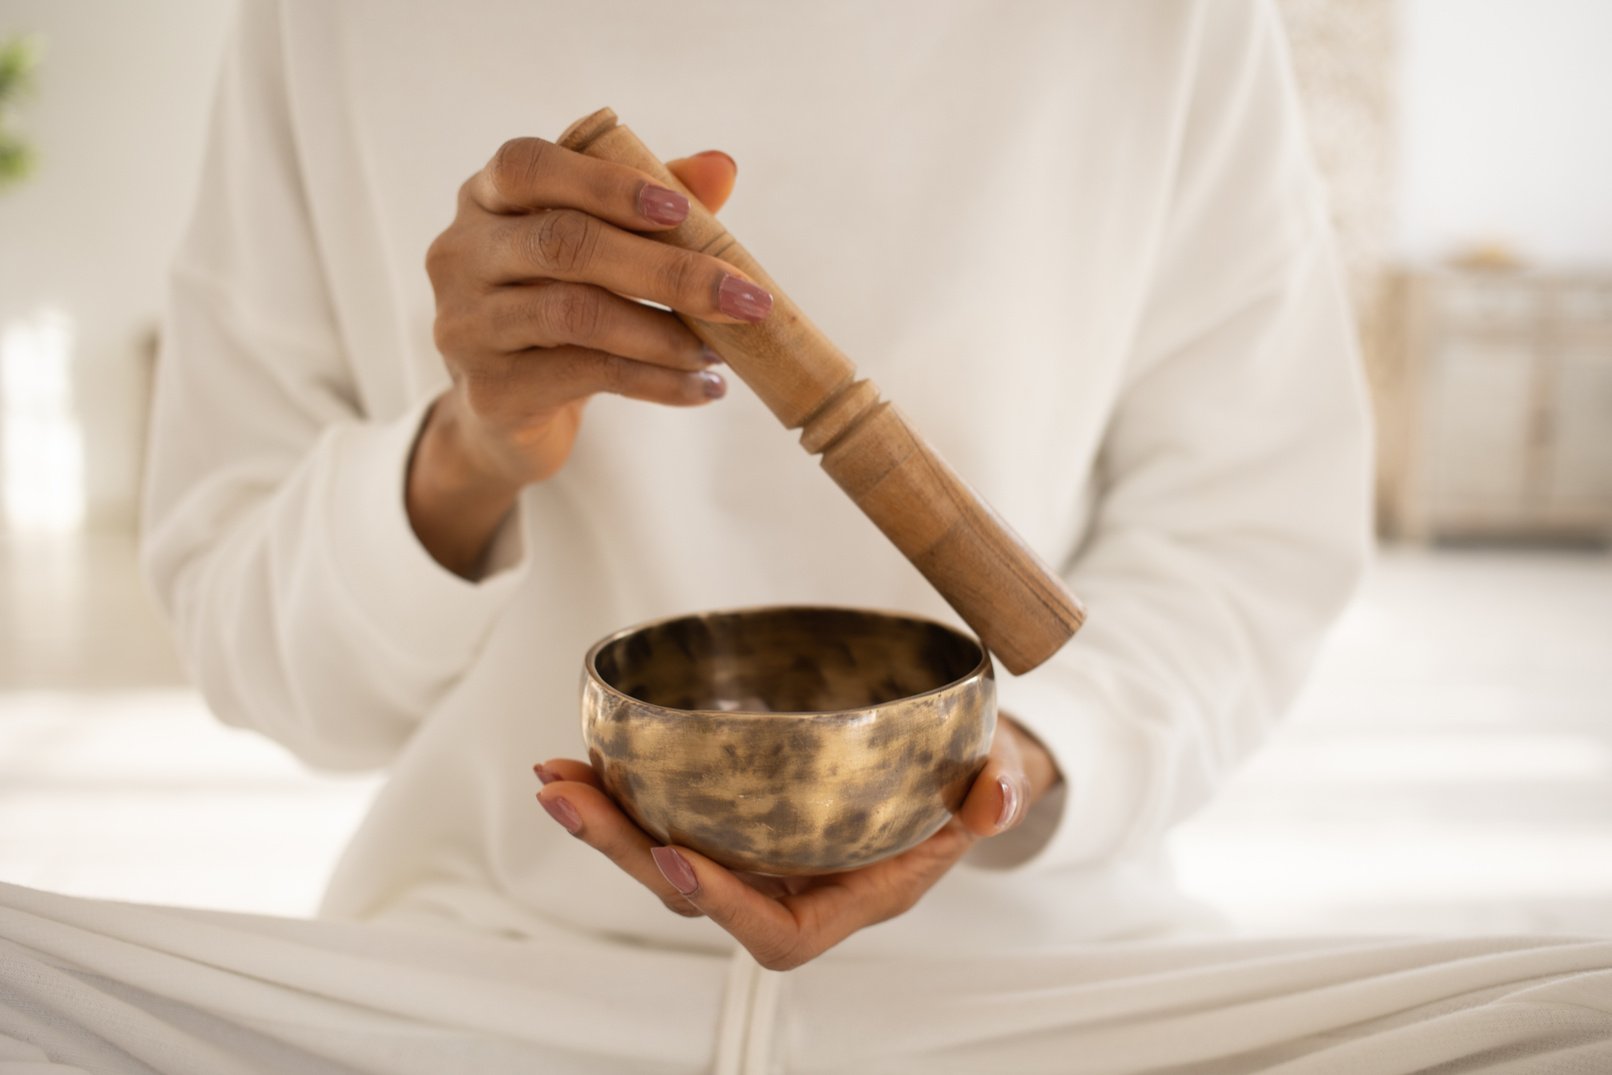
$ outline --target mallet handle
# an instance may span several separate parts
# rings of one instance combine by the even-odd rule
[[[931,583],[1013,674],[1025,673],[1053,655],[1078,629],[1085,617],[1080,602],[986,503],[953,471],[870,381],[858,378],[856,367],[797,307],[751,255],[690,195],[690,214],[680,226],[650,236],[675,246],[721,258],[771,292],[774,306],[761,324],[722,324],[682,318],[738,374],[788,429],[800,428],[803,447],[820,456],[823,468]],[[609,109],[602,109],[572,125],[558,140],[566,148],[636,168],[669,188],[689,193],[664,165]]]

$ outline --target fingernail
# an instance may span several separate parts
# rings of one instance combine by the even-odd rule
[[[534,766],[534,773],[544,786],[558,779],[558,775],[547,770],[541,763]]]
[[[638,196],[638,210],[643,217],[658,224],[669,225],[679,224],[687,217],[689,210],[688,199],[674,191],[654,184],[646,183],[641,189]]]
[[[702,347],[702,360],[708,365],[719,364],[723,362],[722,356],[709,346]]]
[[[772,307],[772,295],[757,285],[732,274],[725,274],[718,288],[717,304],[720,310],[729,316],[752,323],[765,319]]]
[[[697,878],[690,864],[672,847],[654,847],[651,851],[652,856],[663,877],[682,895],[691,896],[698,892],[699,887]]]
[[[720,375],[710,371],[703,371],[697,375],[701,382],[704,393],[708,399],[718,399],[724,397],[726,390],[726,382]]]
[[[701,157],[720,157],[727,161],[736,174],[738,169],[736,161],[728,154],[720,150],[706,150],[695,155]]]
[[[540,797],[539,802],[552,818],[573,835],[578,833],[582,825],[581,819],[574,807],[565,799],[558,796],[551,800],[545,800]]]
[[[1002,803],[997,825],[998,830],[1006,829],[1017,813],[1019,802],[1019,793],[1016,785],[1005,776],[998,779],[998,783],[1002,796]]]

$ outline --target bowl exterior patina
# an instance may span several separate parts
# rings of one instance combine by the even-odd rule
[[[730,868],[774,875],[816,875],[851,870],[908,849],[935,833],[959,806],[985,762],[996,724],[995,685],[990,658],[977,641],[951,628],[909,616],[842,608],[772,607],[681,617],[625,629],[597,643],[587,654],[582,682],[583,733],[590,759],[608,793],[655,839],[695,849]]]

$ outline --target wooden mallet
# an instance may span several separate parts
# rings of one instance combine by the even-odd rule
[[[937,454],[871,381],[858,378],[855,365],[804,315],[758,263],[692,195],[689,216],[675,229],[653,233],[653,239],[722,259],[771,292],[774,306],[761,324],[717,324],[683,317],[693,333],[714,349],[788,429],[801,429],[801,442],[845,492],[919,570],[1012,673],[1021,674],[1043,663],[1077,631],[1084,618],[1082,606],[1068,588]],[[670,189],[689,193],[656,156],[606,107],[571,125],[558,141],[565,148],[639,169]]]

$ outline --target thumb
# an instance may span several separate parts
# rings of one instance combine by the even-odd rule
[[[995,835],[1017,824],[1027,813],[1029,782],[1026,775],[1024,759],[1011,721],[999,714],[996,732],[986,764],[972,786],[957,814],[964,827],[976,836],[985,837]]]
[[[731,157],[718,150],[708,150],[690,157],[667,161],[667,167],[710,212],[716,213],[727,200],[733,189],[738,167]]]

